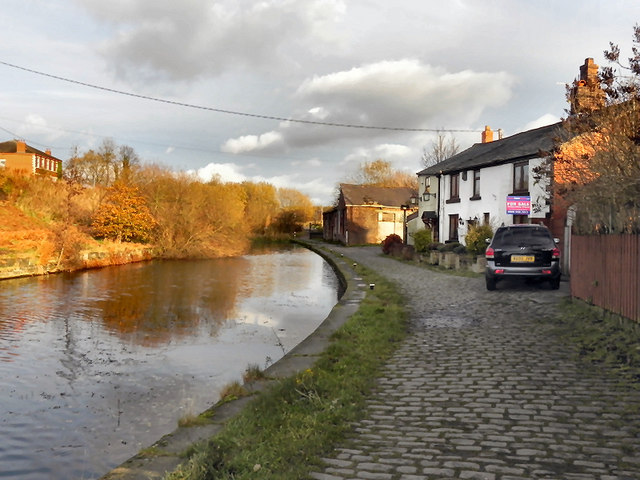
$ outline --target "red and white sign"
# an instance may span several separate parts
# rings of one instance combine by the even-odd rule
[[[507,196],[506,205],[506,213],[509,215],[531,215],[531,200],[530,196]]]

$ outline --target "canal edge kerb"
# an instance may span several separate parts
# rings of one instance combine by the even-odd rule
[[[366,294],[366,284],[358,283],[359,277],[349,260],[331,249],[331,245],[314,241],[295,240],[296,243],[323,257],[333,269],[342,285],[344,292],[329,314],[313,332],[276,362],[265,370],[266,379],[249,382],[243,385],[251,395],[230,401],[221,401],[204,411],[211,416],[211,423],[204,425],[178,427],[103,476],[99,480],[145,480],[162,479],[166,473],[173,471],[185,461],[184,452],[195,444],[207,441],[221,431],[228,421],[240,413],[253,399],[253,394],[265,390],[275,383],[313,366],[317,359],[329,345],[331,335],[347,321],[358,309]]]

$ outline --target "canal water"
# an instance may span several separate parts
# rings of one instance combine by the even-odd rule
[[[314,330],[337,302],[339,286],[333,270],[322,258],[304,248],[294,247],[284,250],[263,252],[236,258],[192,261],[156,261],[68,274],[0,281],[0,479],[95,479],[177,427],[178,420],[186,415],[199,413],[217,401],[222,387],[241,378],[248,365],[270,366]]]

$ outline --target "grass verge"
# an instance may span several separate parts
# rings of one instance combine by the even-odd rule
[[[384,361],[392,354],[398,342],[405,337],[407,330],[406,314],[402,297],[389,282],[361,267],[359,272],[367,282],[376,284],[375,290],[369,290],[358,311],[332,337],[332,342],[313,367],[280,382],[260,395],[235,418],[229,422],[221,433],[207,442],[191,449],[189,459],[175,471],[166,476],[165,480],[230,479],[238,480],[252,478],[289,480],[293,478],[305,478],[325,454],[350,431],[350,424],[363,416],[364,402]]]
[[[633,384],[640,389],[640,324],[586,303],[576,299],[568,299],[560,306],[560,314],[554,321],[553,326],[556,333],[568,343],[576,347],[577,354],[581,359],[597,365],[602,365],[617,371],[627,383]]]

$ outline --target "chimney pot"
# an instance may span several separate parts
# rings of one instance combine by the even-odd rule
[[[482,143],[489,143],[493,141],[493,132],[488,125],[487,125],[482,133]]]

